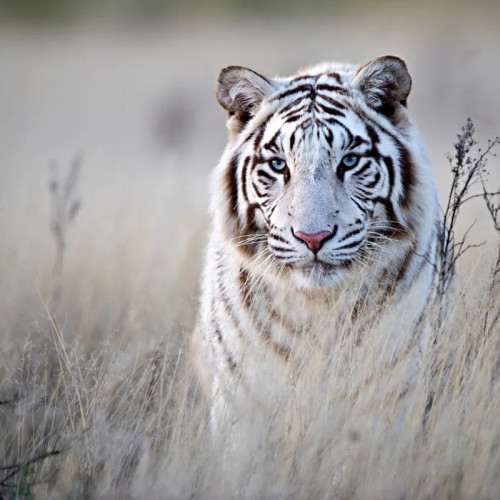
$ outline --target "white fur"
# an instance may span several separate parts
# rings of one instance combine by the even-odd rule
[[[378,345],[380,366],[389,366],[403,356],[405,360],[404,376],[410,381],[418,371],[421,353],[428,341],[423,330],[415,338],[414,324],[432,301],[438,250],[438,232],[440,214],[437,189],[421,137],[402,106],[393,122],[375,109],[385,95],[375,87],[378,80],[382,86],[399,75],[384,75],[384,61],[378,61],[366,70],[363,85],[369,88],[369,96],[361,91],[360,72],[352,65],[329,63],[305,70],[298,74],[314,76],[315,84],[339,85],[328,73],[337,72],[349,94],[344,100],[359,113],[347,112],[343,123],[354,134],[367,138],[363,118],[388,131],[391,135],[380,134],[379,152],[397,162],[396,140],[408,151],[416,170],[409,208],[399,202],[404,193],[402,174],[395,164],[392,192],[386,170],[381,169],[376,194],[390,199],[402,227],[411,228],[408,237],[381,240],[374,249],[352,246],[349,258],[358,259],[362,251],[366,260],[349,268],[333,267],[326,271],[314,262],[315,256],[302,242],[292,236],[290,228],[313,234],[333,226],[337,227],[335,236],[322,247],[316,256],[320,261],[335,266],[341,262],[347,250],[338,250],[354,227],[359,229],[356,238],[370,233],[370,224],[384,225],[387,212],[381,204],[375,202],[371,219],[352,200],[352,193],[360,186],[348,171],[341,182],[336,172],[345,152],[342,148],[346,137],[340,126],[336,128],[331,147],[308,131],[296,134],[302,145],[292,151],[287,151],[287,141],[295,126],[284,122],[275,112],[290,103],[286,99],[278,104],[273,98],[294,84],[287,77],[271,80],[273,92],[255,105],[255,115],[239,134],[232,137],[212,177],[211,186],[212,225],[203,274],[200,311],[196,341],[201,355],[197,362],[212,401],[212,422],[217,430],[244,419],[256,428],[262,425],[266,408],[274,408],[303,366],[305,356],[336,351],[351,331],[350,315],[362,302],[367,304],[356,318],[356,329],[363,325],[387,335]],[[238,247],[242,242],[235,227],[246,222],[248,203],[239,193],[236,219],[230,213],[227,188],[228,166],[237,151],[240,159],[253,154],[254,140],[247,140],[266,119],[268,124],[260,144],[270,140],[280,130],[284,153],[291,175],[287,185],[282,177],[274,181],[269,189],[273,210],[271,215],[263,208],[255,211],[255,222],[260,228],[251,238],[260,238],[257,252],[250,258]],[[286,242],[295,261],[285,270],[281,269],[280,262],[268,248],[268,221]],[[260,202],[251,181],[261,182],[247,167],[246,190],[252,205]],[[242,276],[246,277],[250,307],[241,299]],[[233,96],[245,92],[246,82],[227,91]],[[408,260],[404,278],[395,281],[404,259]],[[381,300],[385,307],[374,320],[373,313]],[[278,353],[278,345],[288,353],[286,357]],[[395,288],[387,295],[387,288],[392,282]],[[235,367],[229,368],[228,354]],[[368,334],[364,342],[372,342]]]

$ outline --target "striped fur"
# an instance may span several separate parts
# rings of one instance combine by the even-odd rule
[[[212,416],[216,428],[225,416],[233,419],[277,397],[292,367],[301,367],[295,347],[298,337],[325,350],[339,342],[339,332],[349,331],[349,323],[371,325],[386,322],[391,364],[410,353],[415,366],[426,339],[414,329],[432,300],[441,223],[437,189],[423,143],[407,112],[407,99],[412,83],[403,60],[387,55],[360,67],[331,63],[315,66],[290,78],[268,79],[246,68],[228,67],[221,72],[217,94],[219,101],[229,114],[230,141],[212,177],[211,207],[212,223],[202,282],[200,317],[192,344],[201,381],[213,398]],[[381,312],[374,320],[366,311],[391,311],[390,320]],[[281,379],[276,370],[286,365]],[[401,319],[394,326],[394,313]]]

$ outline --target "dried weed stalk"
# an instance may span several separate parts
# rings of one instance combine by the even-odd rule
[[[69,227],[74,220],[81,207],[81,201],[77,193],[80,178],[81,164],[81,159],[78,155],[73,160],[66,174],[60,174],[58,166],[55,161],[50,164],[50,176],[49,189],[51,204],[51,213],[50,228],[56,242],[56,252],[53,269],[52,309],[58,310],[62,294],[62,279]],[[33,444],[30,450],[25,453],[26,458],[20,459],[12,463],[8,463],[0,466],[0,499],[6,498],[27,499],[34,498],[34,486],[48,482],[38,478],[37,467],[47,459],[62,454],[62,449],[51,449],[45,445],[46,436],[37,444]],[[48,306],[40,295],[43,304],[48,317],[54,340],[54,344],[62,355],[60,359],[61,374],[66,370],[71,374],[70,363],[67,357],[67,350],[55,317],[50,311]],[[8,399],[0,400],[0,406],[12,406],[13,418],[15,418],[16,406],[25,394],[18,394]],[[73,380],[79,402],[81,399],[77,382]]]
[[[53,269],[54,288],[53,295],[53,299],[56,305],[60,301],[62,290],[62,278],[67,239],[67,235],[68,227],[75,218],[81,207],[81,201],[77,193],[80,176],[81,166],[81,156],[76,156],[72,162],[66,176],[59,176],[58,164],[54,161],[50,164],[50,176],[49,189],[51,200],[51,206],[52,210],[50,227],[56,243],[56,254]]]
[[[495,228],[498,232],[500,228],[498,217],[500,206],[494,202],[494,198],[499,195],[500,191],[491,192],[486,187],[486,181],[489,172],[486,167],[489,157],[495,156],[493,149],[500,144],[500,136],[488,141],[487,146],[483,151],[479,146],[474,136],[476,130],[472,121],[469,117],[457,137],[457,141],[454,145],[454,154],[448,154],[447,158],[451,168],[452,181],[445,209],[443,215],[443,224],[440,237],[441,245],[441,257],[438,271],[437,296],[443,299],[454,277],[456,263],[469,249],[480,246],[484,243],[476,244],[468,244],[468,237],[476,221],[471,224],[460,238],[456,238],[456,229],[460,214],[465,204],[476,198],[483,198],[494,221]],[[500,253],[499,255],[497,276],[500,277]],[[477,193],[477,187],[481,184],[482,190]]]

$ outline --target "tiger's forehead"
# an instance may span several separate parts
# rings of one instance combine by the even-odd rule
[[[282,85],[281,89],[272,96],[271,101],[276,102],[287,102],[287,104],[293,103],[295,99],[308,96],[312,101],[318,95],[336,94],[337,97],[344,96],[352,96],[352,92],[350,86],[352,79],[352,75],[346,73],[334,72],[311,74],[307,72],[288,79],[281,80]]]
[[[286,151],[305,150],[330,150],[337,148],[347,149],[355,142],[361,143],[368,139],[366,128],[358,110],[355,109],[355,99],[350,85],[351,75],[346,73],[330,72],[314,74],[307,73],[283,81],[280,90],[270,97],[269,104],[273,107],[273,112],[267,123],[261,144],[266,145],[271,148],[278,147]]]
[[[340,87],[338,83],[338,79],[329,74],[315,76],[307,75],[291,80],[287,88],[282,90],[272,98],[270,104],[274,104],[274,110],[265,127],[260,143],[262,147],[272,153],[295,153],[320,155],[334,152],[339,149],[343,150],[370,143],[365,123],[360,114],[354,107],[348,88],[344,86]],[[333,79],[335,84],[325,83]]]

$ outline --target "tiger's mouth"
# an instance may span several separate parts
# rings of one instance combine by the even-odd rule
[[[330,263],[317,259],[313,262],[311,267],[319,267],[322,271],[327,272],[334,271],[340,269],[349,269],[354,264],[355,260],[354,258],[346,258],[348,259],[339,260],[334,263]]]
[[[355,262],[354,258],[345,259],[334,262],[326,262],[316,257],[314,261],[313,261],[300,267],[305,272],[314,273],[320,275],[326,275],[337,272],[340,270],[349,270],[353,266]]]
[[[300,260],[286,264],[289,269],[300,269],[306,271],[312,271],[325,273],[338,271],[340,269],[350,269],[359,257],[359,251],[352,255],[353,256],[338,258],[331,258],[327,260],[315,254],[312,259],[306,261]]]

